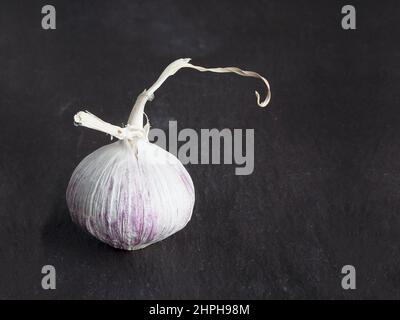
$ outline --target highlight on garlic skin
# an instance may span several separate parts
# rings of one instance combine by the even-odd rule
[[[73,173],[68,185],[66,196],[67,204],[73,221],[98,239],[116,248],[131,250],[140,249],[166,238],[185,227],[192,215],[195,199],[195,193],[192,179],[180,161],[173,155],[147,140],[150,126],[148,118],[144,126],[144,109],[146,102],[154,98],[154,93],[168,77],[174,74],[181,68],[191,68],[202,72],[235,73],[242,76],[260,78],[267,87],[267,96],[262,102],[259,93],[255,92],[258,106],[265,107],[271,98],[270,88],[267,80],[257,73],[250,71],[244,71],[235,67],[215,68],[206,68],[189,64],[190,59],[178,59],[170,64],[151,87],[139,94],[128,120],[128,124],[123,128],[106,122],[86,111],[77,113],[74,118],[76,124],[106,133],[119,140],[100,148],[82,160]]]

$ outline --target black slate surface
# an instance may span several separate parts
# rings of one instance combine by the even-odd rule
[[[400,161],[400,91],[399,2],[351,1],[357,11],[357,30],[345,31],[340,26],[342,1],[177,1],[53,1],[57,14],[57,30],[41,30],[43,1],[1,1],[0,9],[0,298],[199,299],[241,298],[248,299],[321,299],[400,298]],[[71,222],[65,202],[65,190],[72,171],[85,156],[109,141],[109,137],[98,132],[73,126],[72,116],[83,107],[114,124],[126,123],[133,101],[138,94],[152,83],[167,64],[179,57],[192,57],[195,64],[207,66],[237,66],[260,72],[272,83],[273,100],[267,109],[257,108],[253,88],[262,89],[258,81],[231,75],[204,74],[184,69],[163,86],[147,109],[153,127],[167,130],[169,120],[178,120],[178,128],[255,128],[255,170],[251,176],[236,176],[232,165],[186,165],[195,184],[197,198],[192,220],[184,230],[162,242],[136,252],[117,251],[87,235]],[[355,265],[357,272],[357,290],[344,291],[341,287],[341,267],[347,264]],[[48,263],[57,269],[57,290],[44,291],[41,286],[41,267]]]

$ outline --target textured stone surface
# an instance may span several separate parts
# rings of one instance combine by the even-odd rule
[[[0,298],[349,298],[400,298],[400,192],[400,91],[398,2],[357,1],[357,31],[343,31],[340,26],[340,3],[313,1],[247,1],[241,7],[231,1],[201,1],[196,4],[186,1],[53,1],[57,11],[57,31],[41,30],[41,1],[2,1],[0,5],[0,250]],[[253,91],[259,82],[232,75],[201,74],[191,70],[183,70],[162,87],[147,108],[153,127],[167,129],[169,120],[178,120],[178,128],[255,128],[255,170],[251,176],[235,176],[233,165],[187,165],[196,189],[196,202],[192,219],[182,231],[164,241],[137,252],[125,252],[113,249],[84,233],[70,221],[65,200],[65,190],[74,168],[84,157],[109,141],[107,136],[72,124],[73,115],[84,107],[113,124],[126,123],[134,98],[155,80],[161,70],[174,59],[187,56],[203,66],[237,66],[260,72],[270,81],[273,92],[271,107],[262,110],[256,106]],[[341,290],[341,267],[347,263],[357,267],[357,291]],[[41,267],[46,264],[55,265],[57,272],[57,290],[48,292],[41,289]]]

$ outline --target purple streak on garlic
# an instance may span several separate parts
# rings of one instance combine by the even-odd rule
[[[88,112],[78,112],[74,118],[76,124],[104,132],[119,139],[117,142],[101,147],[82,160],[73,173],[67,189],[66,199],[73,221],[98,239],[114,247],[129,250],[140,249],[164,239],[182,229],[189,221],[192,215],[195,199],[194,186],[191,178],[180,161],[170,153],[148,141],[149,121],[143,127],[144,107],[146,102],[154,97],[154,93],[168,77],[174,74],[181,68],[192,68],[202,72],[207,71],[221,73],[232,72],[244,76],[260,78],[266,85],[268,94],[264,101],[260,103],[260,95],[256,92],[258,106],[266,107],[271,97],[268,81],[255,72],[241,70],[233,67],[221,68],[205,68],[189,64],[190,59],[178,59],[168,66],[153,85],[139,95],[130,115],[127,126],[123,128],[109,124]]]

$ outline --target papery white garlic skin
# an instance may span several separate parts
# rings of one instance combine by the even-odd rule
[[[153,243],[160,241],[182,229],[190,220],[194,206],[195,196],[192,179],[180,161],[170,153],[143,138],[133,140],[123,139],[100,148],[83,159],[73,173],[67,189],[67,204],[73,220],[91,234],[100,240],[114,247],[127,250],[134,250],[143,248]]]

